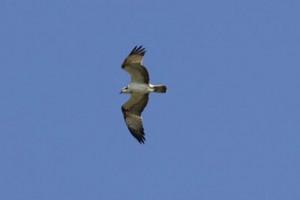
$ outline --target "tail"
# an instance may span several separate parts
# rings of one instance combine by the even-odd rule
[[[153,88],[154,88],[154,92],[161,93],[166,93],[167,89],[168,88],[164,85],[154,85]]]

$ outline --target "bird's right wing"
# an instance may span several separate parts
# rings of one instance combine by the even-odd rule
[[[131,98],[124,104],[122,106],[122,112],[127,126],[132,135],[141,143],[144,143],[145,139],[144,134],[145,136],[143,125],[141,114],[143,111],[148,102],[149,96],[148,94],[137,94],[133,93],[132,95],[131,93]]]

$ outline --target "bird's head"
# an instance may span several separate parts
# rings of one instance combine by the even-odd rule
[[[125,93],[130,93],[127,85],[125,88],[124,86],[120,92],[120,94]]]

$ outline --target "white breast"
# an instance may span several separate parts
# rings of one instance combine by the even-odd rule
[[[142,93],[146,93],[150,92],[149,89],[150,89],[148,85],[149,84],[135,83],[131,83],[128,85],[128,89],[132,92]]]

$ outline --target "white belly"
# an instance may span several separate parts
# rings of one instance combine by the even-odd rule
[[[151,92],[151,88],[147,85],[149,84],[134,83],[130,83],[128,86],[128,88],[130,92],[141,93],[147,93]]]

